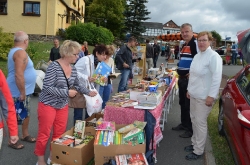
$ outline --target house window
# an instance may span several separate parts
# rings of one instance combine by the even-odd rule
[[[22,15],[27,16],[40,16],[40,2],[28,1],[24,1],[24,10]]]
[[[7,0],[0,0],[0,15],[7,15]]]

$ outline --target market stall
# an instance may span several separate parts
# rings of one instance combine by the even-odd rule
[[[164,92],[162,98],[160,102],[157,106],[156,108],[150,110],[148,109],[137,109],[133,107],[122,107],[110,105],[105,106],[104,116],[104,120],[107,121],[113,121],[118,124],[128,124],[132,123],[137,120],[140,121],[146,121],[150,126],[151,122],[146,119],[145,118],[145,112],[147,111],[151,113],[156,120],[156,124],[154,128],[153,144],[153,148],[155,151],[154,155],[156,159],[156,151],[157,145],[163,138],[162,132],[161,129],[164,130],[164,125],[167,120],[167,114],[169,111],[172,105],[174,97],[175,92],[175,87],[177,79],[178,78],[174,77],[173,78],[171,82]]]

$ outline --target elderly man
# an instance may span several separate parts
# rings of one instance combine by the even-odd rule
[[[179,136],[183,138],[188,138],[192,137],[193,132],[192,127],[192,125],[190,117],[190,99],[188,99],[186,95],[189,77],[189,71],[191,63],[194,57],[198,52],[197,40],[194,38],[192,29],[192,25],[188,23],[186,23],[180,26],[182,27],[180,28],[182,37],[185,42],[182,47],[180,54],[180,60],[179,62],[177,71],[179,75],[179,79],[178,83],[179,89],[179,102],[181,109],[181,122],[182,123],[177,126],[172,128],[172,130],[187,130],[182,134]]]
[[[34,91],[36,80],[36,72],[34,68],[33,63],[29,57],[25,50],[27,49],[29,43],[29,39],[27,34],[23,31],[19,31],[14,34],[14,46],[10,51],[8,55],[8,73],[7,80],[12,96],[13,97],[15,102],[18,100],[24,103],[24,105],[28,112],[28,116],[23,120],[22,127],[22,136],[21,140],[28,142],[33,143],[37,140],[36,139],[30,136],[28,132],[29,118],[30,120],[29,114],[30,116],[30,96]],[[21,143],[18,147],[18,145],[10,145],[11,148],[17,149],[21,147]]]

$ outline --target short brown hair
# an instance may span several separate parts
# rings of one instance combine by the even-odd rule
[[[207,35],[208,36],[208,40],[211,41],[212,41],[213,38],[211,32],[207,31],[203,31],[199,33],[197,37],[198,38],[202,36]]]

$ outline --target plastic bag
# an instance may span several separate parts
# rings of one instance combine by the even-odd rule
[[[97,91],[95,90],[97,89],[89,89],[92,91],[96,91],[97,93],[97,95],[93,97],[89,96],[84,94],[86,102],[86,107],[88,115],[90,116],[94,113],[96,113],[101,112],[102,108],[102,105],[103,101],[101,97]]]
[[[23,121],[28,115],[27,109],[24,107],[24,103],[18,100],[15,102],[15,106],[17,117],[17,119],[18,125],[22,124]]]

